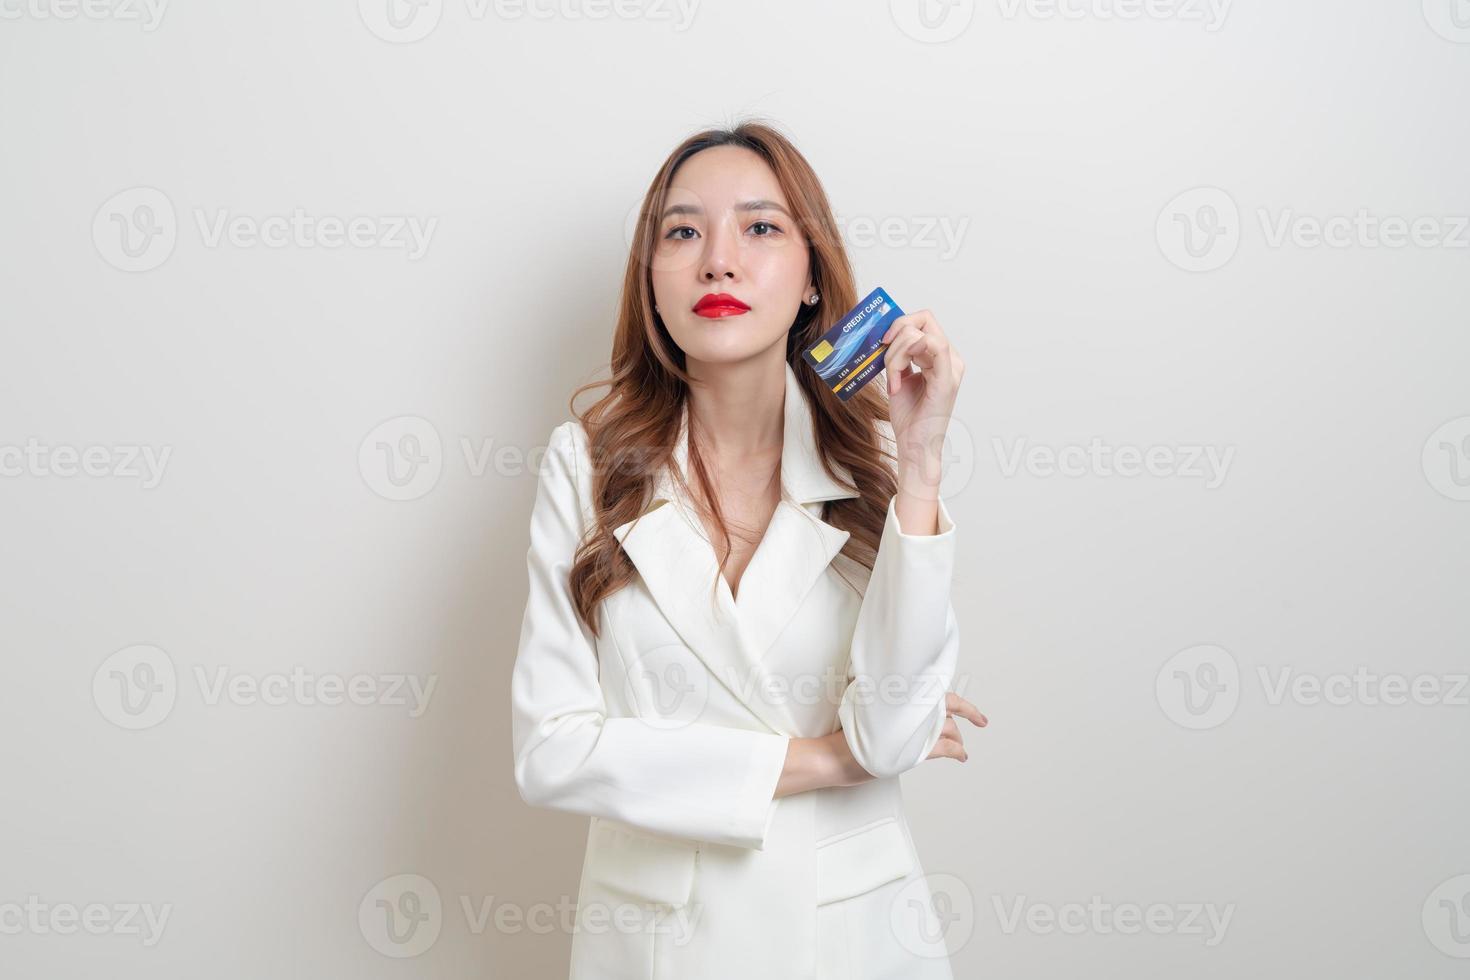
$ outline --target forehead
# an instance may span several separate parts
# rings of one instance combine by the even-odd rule
[[[757,199],[767,199],[783,205],[787,204],[774,172],[760,156],[745,147],[719,146],[701,151],[688,159],[680,166],[671,180],[668,197],[670,203],[702,203],[708,208],[727,210],[735,202]]]

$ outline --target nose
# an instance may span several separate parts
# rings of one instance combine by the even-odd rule
[[[709,230],[699,272],[701,280],[707,283],[719,281],[738,281],[740,276],[738,230],[734,221],[727,219]]]

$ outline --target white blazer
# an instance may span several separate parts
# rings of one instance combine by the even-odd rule
[[[572,947],[570,980],[770,978],[951,978],[942,935],[903,811],[898,775],[926,760],[945,722],[944,695],[955,673],[959,636],[950,593],[956,545],[955,527],[941,499],[937,535],[904,534],[891,501],[872,574],[838,552],[850,534],[820,520],[822,501],[858,495],[820,467],[807,396],[787,364],[780,501],[733,597],[703,526],[665,469],[643,514],[613,531],[638,571],[631,583],[599,602],[599,638],[576,619],[567,581],[574,551],[591,519],[591,470],[586,433],[574,419],[552,431],[530,522],[529,589],[511,685],[515,783],[526,803],[590,816]],[[871,781],[772,798],[791,737],[827,735],[840,727]],[[673,458],[683,472],[687,462],[687,407]],[[841,578],[839,568],[863,590],[861,596]]]

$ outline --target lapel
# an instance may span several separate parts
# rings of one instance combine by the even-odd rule
[[[716,678],[776,733],[795,734],[796,718],[791,709],[789,683],[775,687],[763,660],[810,590],[851,534],[819,519],[822,501],[858,496],[857,491],[827,476],[820,463],[810,406],[790,364],[786,363],[781,471],[782,498],[741,579],[738,601],[718,570],[716,552],[690,502],[677,487],[667,468],[658,474],[650,504],[641,516],[613,530],[663,615]],[[688,478],[688,409],[685,405],[673,454],[673,464]]]

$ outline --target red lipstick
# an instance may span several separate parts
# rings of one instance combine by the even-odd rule
[[[749,311],[750,307],[741,301],[726,293],[711,293],[704,296],[693,306],[693,312],[707,318],[714,318],[739,315]]]

